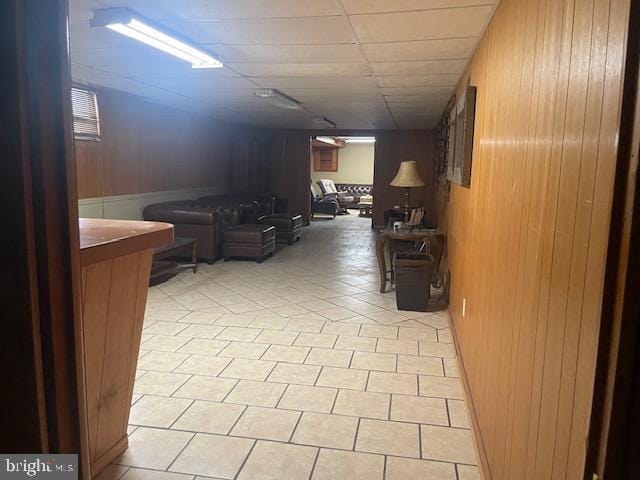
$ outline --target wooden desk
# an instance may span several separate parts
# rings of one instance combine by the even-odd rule
[[[393,254],[397,249],[396,242],[411,242],[424,241],[427,245],[429,254],[430,245],[435,238],[440,238],[443,242],[444,234],[437,229],[401,230],[385,229],[379,233],[376,242],[376,254],[378,262],[380,278],[380,293],[385,293],[387,282],[393,284],[394,280],[393,265],[388,269],[386,259],[388,255],[390,263],[393,261]]]
[[[127,427],[140,342],[153,252],[156,247],[173,241],[173,226],[167,223],[92,219],[79,219],[80,232],[82,279],[83,342],[84,348],[90,467],[92,477],[96,476],[128,447]]]

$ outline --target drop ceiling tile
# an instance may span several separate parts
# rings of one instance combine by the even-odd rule
[[[356,44],[329,44],[327,45],[216,45],[211,47],[220,57],[225,62],[285,63],[359,63],[365,59]]]
[[[416,104],[430,102],[447,102],[453,93],[453,88],[451,88],[451,92],[447,95],[404,95],[384,96],[385,99],[389,105],[399,105]]]
[[[93,14],[93,11],[97,9],[108,8],[105,3],[98,0],[68,0],[69,10],[69,24],[88,23]]]
[[[358,77],[265,77],[256,77],[252,78],[253,81],[265,88],[285,89],[290,88],[305,88],[309,89],[324,88],[340,88],[344,87],[371,88],[375,88],[375,82],[373,77],[360,76]]]
[[[130,78],[164,78],[168,77],[173,78],[192,78],[196,79],[201,78],[239,77],[239,75],[227,68],[213,69],[193,69],[188,63],[180,62],[179,64],[170,66],[166,65],[120,65],[100,66],[96,68],[118,75]]]
[[[228,77],[162,77],[152,77],[139,80],[148,84],[172,90],[206,89],[227,88],[225,89],[236,88],[252,88],[255,86],[248,80],[241,77],[232,78]]]
[[[151,19],[168,19],[175,18],[200,19],[260,18],[281,17],[297,17],[339,15],[341,11],[337,0],[271,0],[267,2],[263,0],[103,0],[113,6],[122,6],[127,7]]]
[[[376,76],[399,75],[422,75],[445,74],[453,74],[460,75],[464,70],[468,60],[441,60],[437,61],[421,61],[399,62],[393,62],[371,63],[374,72]]]
[[[298,77],[351,76],[366,76],[372,74],[366,63],[291,63],[287,64],[275,63],[233,63],[228,65],[229,67],[243,75],[251,77],[264,77],[275,76]]]
[[[348,14],[378,13],[423,10],[449,8],[455,8],[478,5],[489,5],[497,2],[490,0],[341,0]]]
[[[423,87],[390,87],[380,88],[380,93],[386,97],[394,97],[396,96],[409,98],[411,96],[442,95],[450,95],[453,91],[453,87],[449,86],[438,87],[428,86]],[[411,99],[407,100],[393,99],[399,101],[411,101]]]
[[[374,87],[353,88],[346,86],[342,86],[339,88],[281,88],[280,92],[304,102],[348,101],[382,101],[383,99],[378,89]]]
[[[469,59],[478,41],[478,36],[469,36],[462,38],[456,38],[423,40],[404,42],[378,43],[367,43],[361,44],[365,54],[369,61],[373,62],[396,61],[416,61],[462,59]]]
[[[473,7],[424,11],[359,15],[349,16],[359,41],[363,43],[403,41],[475,36],[480,35],[493,10],[493,6],[479,6]]]
[[[457,75],[416,75],[414,76],[387,76],[377,77],[378,84],[382,87],[393,87],[426,86],[454,86],[457,82],[459,78]]]
[[[173,68],[177,69],[184,68],[192,69],[190,64],[154,48],[143,45],[138,42],[131,40],[131,45],[125,48],[121,47],[101,48],[71,48],[71,59],[72,63],[98,67],[103,66],[118,65],[122,66],[133,65],[162,65],[168,68]]]
[[[286,44],[320,44],[353,43],[354,39],[353,32],[345,16],[321,17],[275,18],[208,21],[187,21],[170,19],[161,21],[161,24],[181,34],[192,41],[199,43],[232,45],[237,44],[245,45]]]
[[[130,47],[138,43],[137,42],[123,35],[117,33],[109,29],[101,27],[91,27],[87,24],[84,23],[80,24],[74,24],[69,26],[69,31],[71,50],[78,49],[101,48],[112,47]]]

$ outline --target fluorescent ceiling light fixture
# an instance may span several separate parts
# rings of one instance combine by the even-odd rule
[[[192,68],[221,68],[224,64],[212,55],[152,26],[148,21],[142,19],[126,8],[114,8],[95,11],[90,23],[91,27],[105,27],[146,44],[192,64]]]
[[[371,143],[375,143],[375,137],[366,137],[362,136],[364,137],[337,137],[343,140],[347,143],[362,143],[366,144]]]
[[[258,89],[254,91],[254,96],[262,99],[271,104],[283,109],[300,110],[302,109],[302,106],[295,100],[283,94],[276,90],[272,89]]]
[[[316,140],[321,142],[334,145],[338,145],[338,143],[334,137],[324,136],[315,136]]]
[[[335,124],[326,118],[324,117],[313,117],[313,122],[323,127],[328,128],[335,128],[337,124]]]

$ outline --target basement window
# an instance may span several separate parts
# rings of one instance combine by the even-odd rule
[[[77,140],[94,141],[100,141],[100,130],[97,98],[95,92],[79,87],[73,86],[71,92],[73,119],[73,125],[74,137]]]

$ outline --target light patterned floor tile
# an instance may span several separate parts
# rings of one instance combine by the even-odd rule
[[[380,338],[378,342],[376,351],[382,353],[404,354],[409,355],[418,355],[418,342],[413,340],[402,340],[388,339]]]
[[[313,385],[318,377],[321,367],[317,366],[282,363],[278,363],[269,376],[268,381],[273,382],[286,383],[290,383],[302,385]]]
[[[295,411],[252,406],[248,406],[244,413],[231,432],[231,435],[266,440],[283,441],[285,442],[289,440],[300,416],[300,412]]]
[[[233,360],[230,358],[224,358],[196,355],[192,355],[173,371],[177,373],[216,376]]]
[[[180,417],[172,426],[172,429],[209,433],[228,434],[231,429],[246,407],[240,405],[226,404],[202,401],[197,400],[193,403]]]
[[[217,335],[216,339],[221,340],[252,342],[262,331],[259,329],[240,327],[225,327],[221,333]]]
[[[369,372],[365,370],[349,369],[333,367],[323,367],[316,383],[317,386],[323,386],[349,389],[364,390],[366,385]]]
[[[339,335],[334,348],[338,349],[342,349],[358,351],[374,352],[377,344],[377,339],[372,337],[365,337],[353,336]]]
[[[390,395],[381,393],[359,391],[353,390],[343,390],[339,391],[333,411],[334,414],[348,415],[360,417],[380,419],[388,419],[389,413]]]
[[[140,394],[161,395],[170,396],[191,377],[189,375],[177,373],[161,372],[149,371],[137,379],[134,385],[134,392]]]
[[[427,376],[419,375],[420,395],[423,396],[446,398],[463,400],[464,398],[463,391],[459,379],[446,377]]]
[[[412,395],[418,395],[418,380],[417,375],[385,372],[372,371],[367,385],[367,391]]]
[[[323,348],[318,348],[314,347],[309,354],[304,362],[305,364],[330,366],[337,367],[349,367],[353,353],[352,351],[344,350],[339,350]]]
[[[460,400],[456,400],[448,399],[447,402],[449,412],[450,422],[452,427],[463,428],[470,429],[470,423],[466,407],[464,401]]]
[[[448,418],[446,404],[444,399],[401,395],[392,395],[391,410],[390,412],[391,420],[435,425],[448,426]]]
[[[234,358],[230,364],[219,374],[219,376],[229,378],[236,378],[250,380],[264,381],[277,363],[269,361]]]
[[[174,369],[190,356],[189,354],[169,352],[162,352],[150,351],[142,358],[138,360],[138,369],[149,370],[159,372],[170,372]]]
[[[311,412],[304,412],[300,420],[292,438],[292,442],[300,444],[331,448],[344,449],[348,450],[352,449],[358,425],[358,418],[354,417],[337,415],[315,413]]]
[[[247,405],[270,407],[275,407],[287,387],[285,384],[256,381],[246,380],[241,380],[226,398],[225,402],[237,403]]]
[[[396,355],[384,353],[354,352],[351,364],[351,368],[370,370],[377,370],[391,372],[396,372]]]
[[[318,448],[263,441],[258,441],[237,478],[239,480],[307,480],[310,475],[318,452]]]
[[[442,359],[435,357],[423,357],[411,355],[398,355],[397,364],[397,373],[411,373],[436,376],[444,376]]]
[[[421,426],[422,440],[422,456],[426,459],[436,460],[474,465],[477,463],[472,435],[470,430],[426,425]]]
[[[237,384],[238,380],[205,376],[194,375],[181,386],[172,396],[175,397],[213,401],[222,401],[232,389]]]
[[[145,395],[131,408],[129,422],[134,425],[153,427],[170,427],[175,421],[191,404],[193,400],[187,399]]]
[[[447,358],[452,358],[456,356],[454,347],[452,344],[446,343],[430,342],[420,341],[419,344],[420,355],[427,356],[433,356]]]
[[[250,439],[231,437],[198,433],[173,463],[169,470],[175,472],[227,479],[233,479],[245,460],[255,441]]]
[[[303,363],[310,351],[312,347],[307,347],[283,345],[271,345],[266,351],[262,357],[263,360],[268,360],[293,363]]]
[[[218,355],[221,357],[231,357],[251,359],[259,359],[267,349],[268,345],[264,344],[233,341],[223,349]]]
[[[368,325],[362,325],[360,332],[360,336],[365,337],[372,337],[381,338],[396,339],[398,335],[398,327],[392,326]]]
[[[178,352],[202,355],[209,355],[213,356],[217,354],[230,343],[228,341],[214,340],[195,338],[193,338],[179,348]]]
[[[457,465],[456,467],[458,471],[458,480],[481,480],[481,477],[479,468],[475,466],[463,465]]]
[[[253,341],[257,343],[262,343],[280,345],[292,345],[295,340],[300,332],[290,331],[268,330],[264,329]]]
[[[456,480],[455,466],[451,463],[447,463],[396,457],[388,457],[386,471],[386,480],[424,480],[428,479],[447,480]]]
[[[384,475],[384,456],[364,453],[333,450],[323,448],[320,451],[312,478],[312,480],[334,480],[338,479],[361,480],[382,480]]]
[[[319,334],[303,332],[298,337],[295,341],[294,345],[302,346],[317,347],[332,348],[336,341],[338,335]]]
[[[333,388],[320,387],[296,385],[289,385],[277,406],[280,408],[304,411],[310,411],[320,413],[329,413],[331,410],[335,401],[337,390]]]
[[[420,458],[420,447],[419,430],[418,425],[413,424],[379,420],[361,419],[356,445],[356,450],[366,452],[409,457]]]
[[[175,459],[192,438],[194,434],[189,432],[183,432],[152,428],[140,427],[133,432],[129,437],[128,442],[129,442],[128,449],[119,457],[115,461],[115,463],[129,466],[162,470],[166,469]]]

